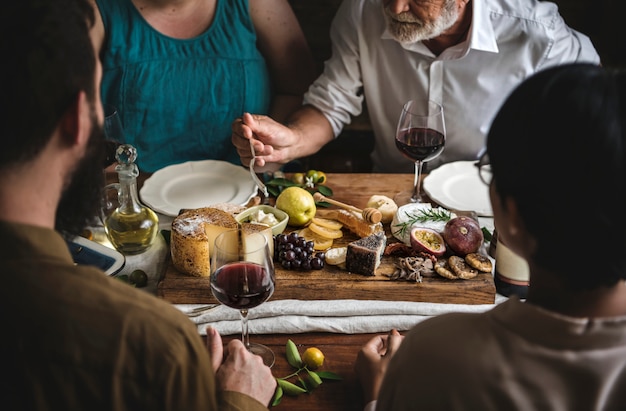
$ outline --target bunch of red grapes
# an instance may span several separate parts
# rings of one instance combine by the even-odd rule
[[[293,232],[289,234],[280,234],[274,237],[275,246],[274,249],[274,259],[279,262],[284,269],[291,270],[299,270],[303,271],[318,270],[323,268],[325,263],[325,256],[324,252],[314,250],[314,241],[308,241],[297,233]]]

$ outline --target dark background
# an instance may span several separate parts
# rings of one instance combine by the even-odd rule
[[[551,0],[558,5],[561,14],[569,26],[589,36],[601,57],[603,65],[609,67],[626,67],[626,25],[624,0]],[[371,172],[369,154],[373,148],[373,138],[366,115],[361,115],[345,128],[340,138],[329,144],[316,154],[290,166],[291,169],[316,169],[327,172]],[[329,25],[342,0],[289,0],[306,36],[318,65],[318,71],[322,71],[324,62],[330,55]]]

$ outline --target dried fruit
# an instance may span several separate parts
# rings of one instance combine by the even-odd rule
[[[446,245],[444,239],[441,234],[431,229],[423,227],[414,227],[410,233],[410,239],[411,245],[414,250],[428,253],[438,257],[443,256],[446,251]]]
[[[478,251],[484,240],[483,233],[478,223],[472,218],[462,216],[453,218],[447,222],[442,233],[443,238],[450,249],[456,254],[462,256]]]
[[[343,224],[337,220],[333,219],[319,217],[315,217],[312,219],[312,223],[317,225],[323,227],[334,230],[340,230],[343,226]]]
[[[311,223],[308,227],[312,232],[322,237],[329,239],[335,239],[340,238],[344,235],[341,229],[333,229],[318,225],[315,223]]]
[[[333,239],[329,238],[323,237],[311,231],[309,227],[299,230],[299,235],[303,237],[308,241],[314,241],[314,250],[326,250],[333,245]]]

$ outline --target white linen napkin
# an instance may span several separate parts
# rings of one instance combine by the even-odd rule
[[[495,303],[476,305],[394,301],[356,300],[283,300],[269,301],[249,311],[249,334],[290,334],[312,332],[326,332],[350,334],[387,332],[393,328],[402,331],[408,330],[421,321],[430,317],[450,312],[483,312],[506,300],[506,297],[496,294]],[[241,334],[240,316],[237,310],[224,306],[219,306],[199,316],[190,318],[196,324],[201,335],[206,335],[206,326],[211,325],[223,335]],[[186,313],[202,304],[178,304],[174,306]]]

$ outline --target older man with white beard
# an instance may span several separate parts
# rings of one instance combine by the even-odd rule
[[[589,38],[567,26],[554,3],[532,0],[344,0],[331,25],[332,57],[326,62],[324,71],[308,90],[302,107],[292,115],[285,126],[266,116],[245,113],[233,122],[233,141],[244,164],[248,164],[251,158],[249,139],[253,139],[256,155],[256,166],[268,170],[275,169],[295,159],[311,155],[338,136],[352,117],[360,114],[365,99],[376,142],[372,156],[375,172],[413,172],[413,163],[402,156],[395,146],[394,136],[398,118],[404,103],[409,100],[433,100],[443,105],[447,136],[445,151],[428,165],[431,169],[447,162],[476,159],[484,143],[487,130],[497,110],[512,89],[528,76],[546,67],[571,62],[601,63],[599,57]]]

